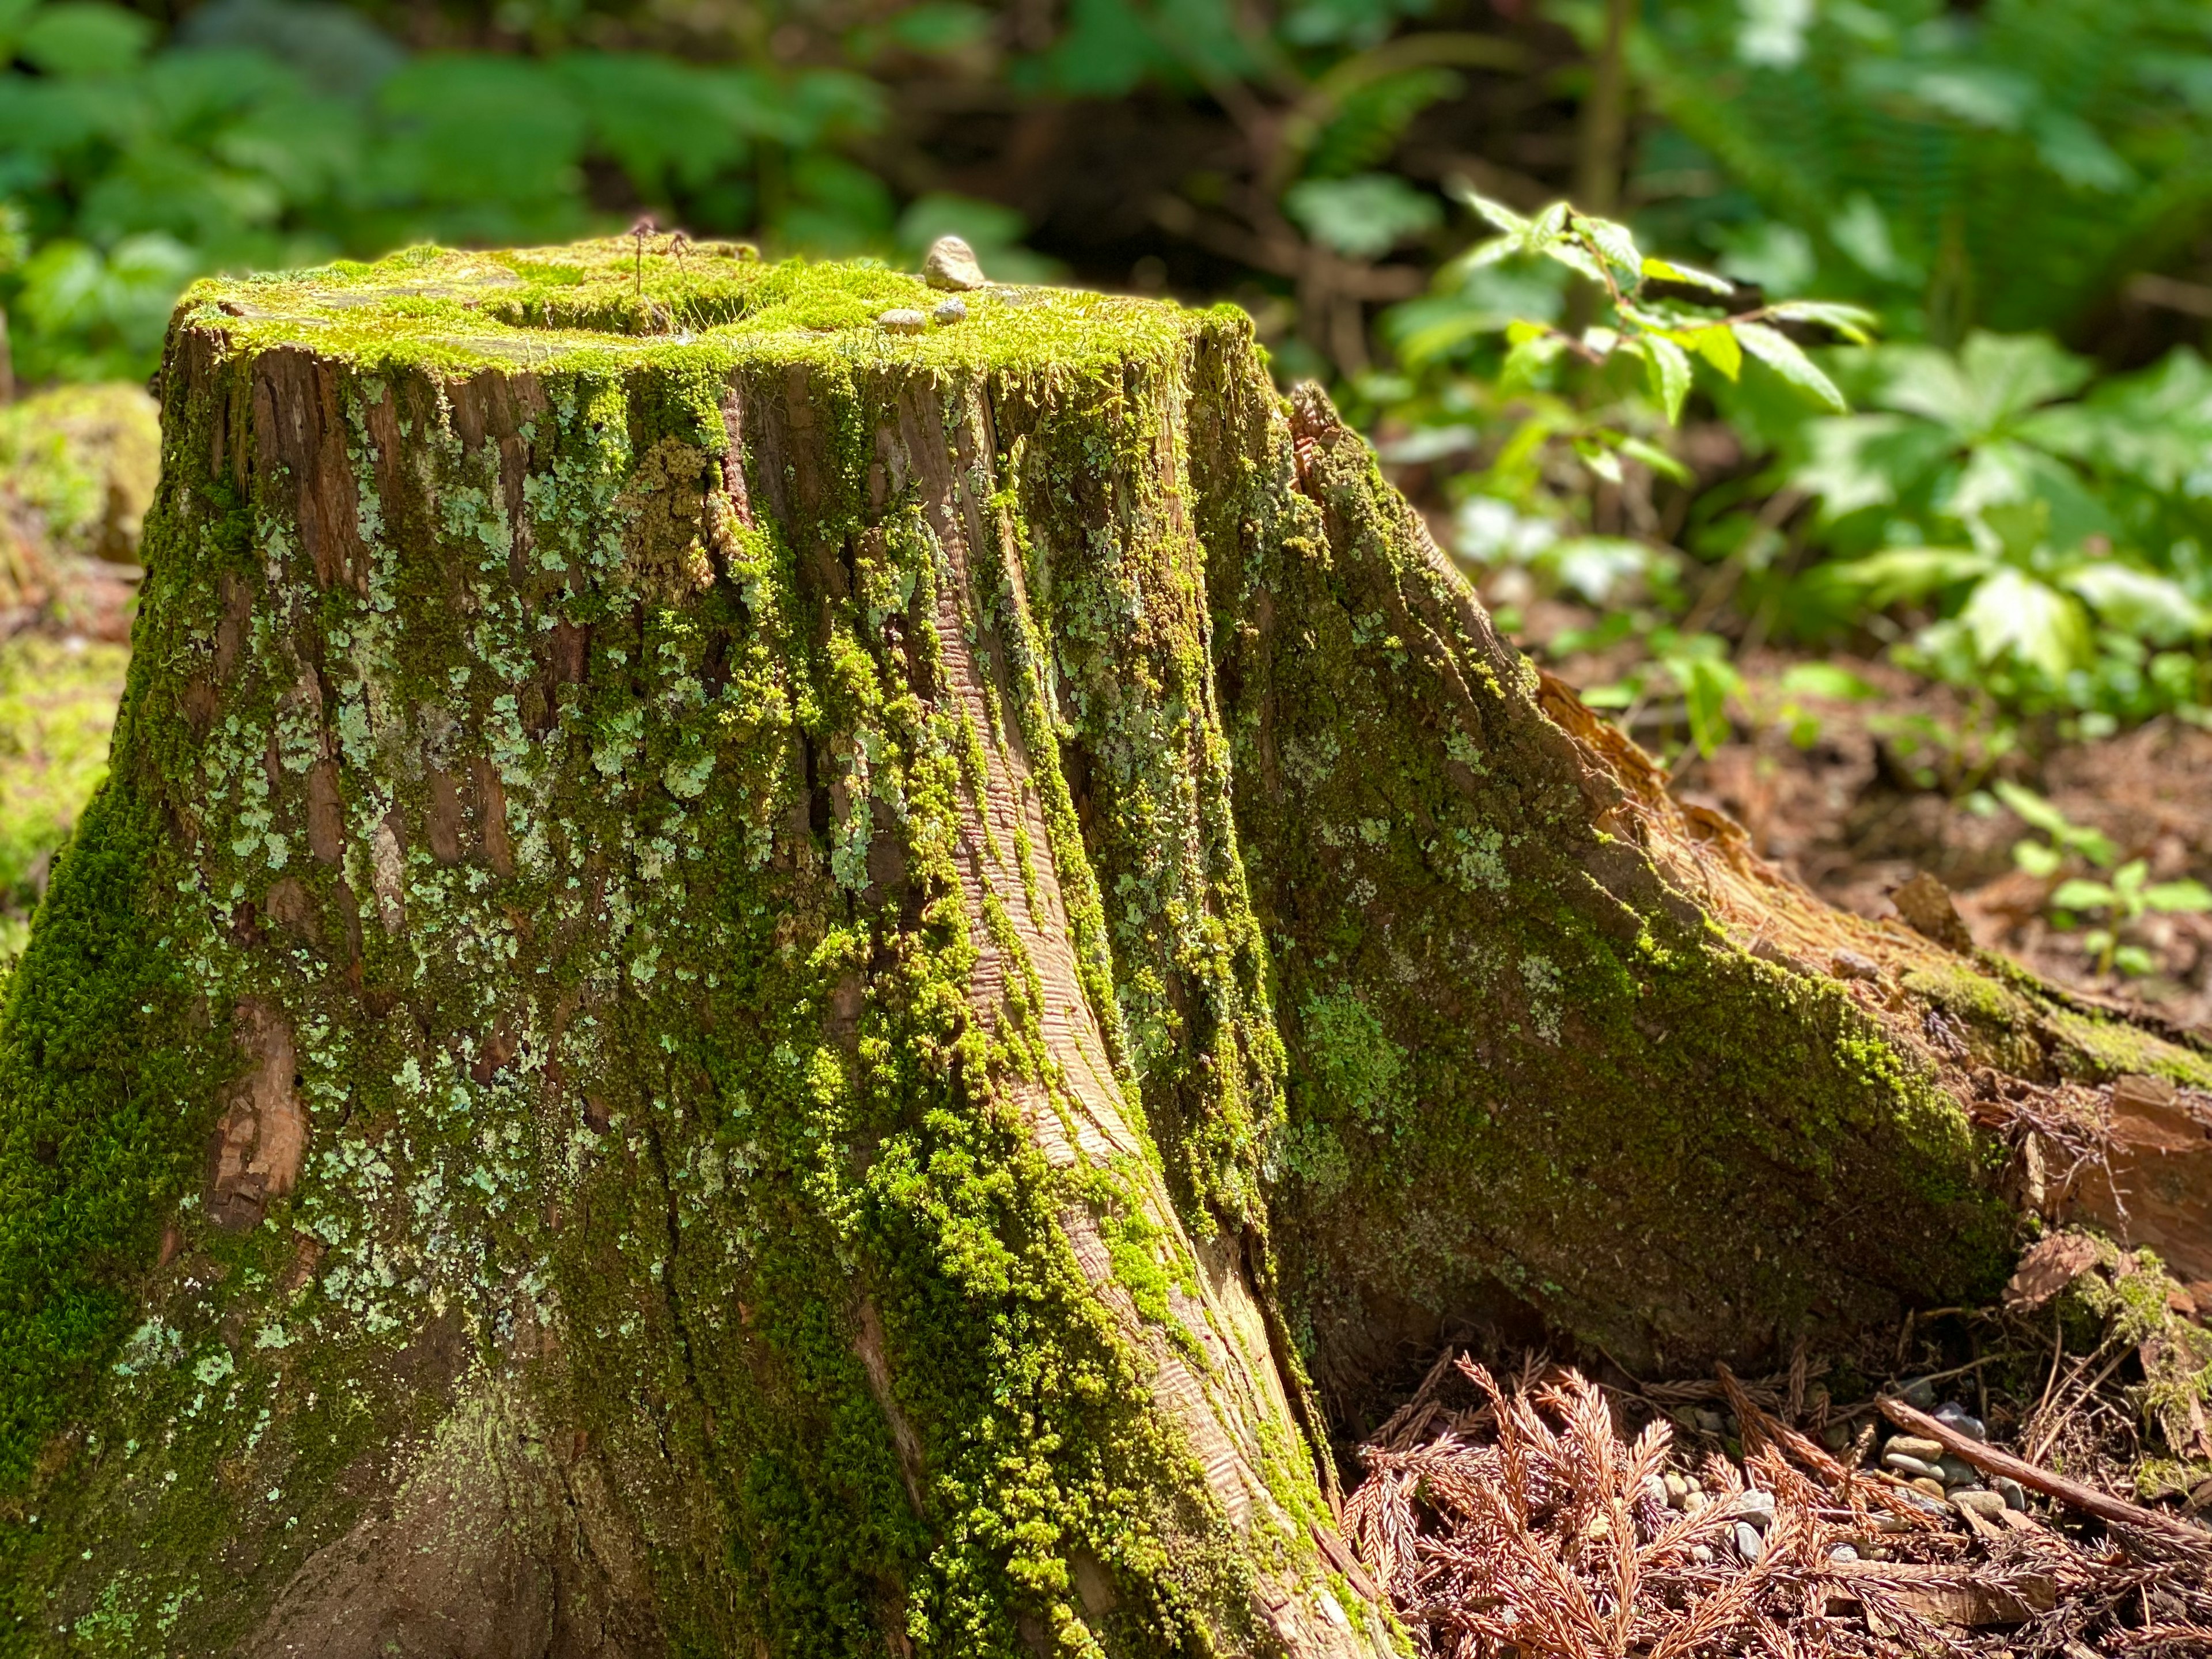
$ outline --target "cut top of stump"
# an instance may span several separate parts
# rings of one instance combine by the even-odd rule
[[[214,331],[247,353],[291,346],[370,369],[410,367],[465,375],[481,369],[622,370],[650,363],[713,371],[740,362],[837,360],[969,370],[1102,367],[1180,346],[1194,315],[1170,303],[1046,288],[988,284],[968,295],[966,320],[903,333],[881,325],[886,312],[928,312],[941,297],[921,276],[866,263],[763,262],[751,246],[624,237],[538,248],[474,252],[417,246],[371,264],[344,260],[301,271],[202,280],[181,300],[173,326]]]

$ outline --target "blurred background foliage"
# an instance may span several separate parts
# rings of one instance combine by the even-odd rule
[[[2197,349],[2212,313],[2212,6],[2179,0],[0,0],[0,293],[20,386],[144,377],[178,288],[196,273],[374,254],[410,241],[532,243],[655,222],[792,252],[913,261],[937,234],[966,234],[993,275],[1237,301],[1252,312],[1283,378],[1324,378],[1519,637],[1663,750],[1705,750],[1796,702],[1747,690],[1743,665],[1776,649],[1888,660],[1960,692],[1994,728],[2094,735],[2160,714],[2212,719],[2212,375]],[[1686,392],[1604,350],[1512,355],[1532,324],[1602,330],[1591,285],[1554,260],[1492,257],[1492,229],[1462,204],[1466,188],[1525,214],[1562,198],[1631,228],[1644,249],[1721,275],[1710,313],[1768,317],[1848,398],[1841,411],[1792,377],[1693,353]],[[1851,303],[1876,319],[1877,345],[1764,307],[1786,297]]]

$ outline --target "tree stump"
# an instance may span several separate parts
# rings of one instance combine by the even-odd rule
[[[2199,1056],[1907,932],[1838,917],[1764,869],[1728,824],[1674,806],[1650,763],[1512,652],[1318,392],[1279,398],[1241,313],[988,286],[951,323],[878,322],[933,296],[898,272],[605,243],[503,254],[440,252],[195,288],[179,308],[161,376],[164,464],[112,773],[55,869],[0,1038],[0,1652],[172,1655],[1387,1654],[1393,1630],[1333,1529],[1331,1432],[1356,1425],[1456,1328],[1540,1328],[1641,1365],[1737,1358],[1994,1291],[2010,1267],[2014,1215],[1966,1110],[1975,1072],[2208,1074]]]

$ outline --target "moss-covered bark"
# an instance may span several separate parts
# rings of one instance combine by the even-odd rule
[[[1439,1325],[1510,1305],[1616,1351],[1678,1359],[1755,1348],[1798,1324],[1849,1324],[2001,1277],[2008,1231],[1944,1059],[1912,1033],[1942,998],[2029,996],[1909,941],[1869,945],[1945,988],[1873,1006],[1755,932],[1841,926],[1697,844],[1626,751],[1540,690],[1319,398],[1279,402],[1240,315],[1034,290],[985,289],[960,322],[895,336],[872,319],[927,297],[915,279],[872,268],[762,266],[736,249],[647,262],[614,243],[496,256],[435,253],[194,290],[179,311],[163,374],[165,467],[113,774],[58,867],[0,1036],[0,1653],[1380,1654],[1394,1644],[1331,1532],[1314,1393],[1356,1404]]]

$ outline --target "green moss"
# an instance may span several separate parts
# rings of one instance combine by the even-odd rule
[[[696,250],[684,266],[617,243],[497,257],[415,250],[374,265],[199,287],[185,300],[162,380],[168,458],[115,775],[61,869],[0,1041],[3,1066],[51,1025],[80,1058],[0,1075],[10,1102],[54,1099],[99,1157],[55,1169],[10,1140],[4,1214],[23,1250],[66,1193],[68,1255],[0,1258],[0,1283],[70,1327],[11,1362],[11,1613],[80,1644],[221,1650],[401,1475],[390,1449],[421,1444],[497,1376],[518,1378],[532,1418],[576,1433],[617,1503],[672,1650],[834,1653],[1016,1653],[1032,1620],[1070,1653],[1237,1650],[1251,1645],[1255,1571],[1319,1578],[1301,1518],[1322,1512],[1304,1450],[1279,1423],[1262,1460],[1286,1514],[1240,1537],[1151,1387],[1164,1354],[1200,1366],[1195,1271],[1177,1231],[1263,1213],[1256,1176],[1279,1061],[1227,813],[1225,755],[1207,726],[1200,554],[1154,482],[1192,327],[1173,307],[995,289],[971,297],[969,322],[910,338],[874,328],[874,308],[920,296],[915,279],[869,267],[764,267],[731,250]],[[1028,929],[1055,881],[1120,1087],[1139,1083],[1118,1035],[1119,999],[1148,968],[1178,1006],[1128,1114],[1142,1152],[1099,1208],[1101,1240],[1142,1317],[1127,1328],[1088,1281],[1066,1229],[1087,1173],[1053,1169],[1033,1141],[1025,1102],[1078,1117]],[[249,1001],[282,1016],[311,1125],[300,1185],[241,1233],[216,1226],[199,1189],[237,1008]],[[936,421],[965,443],[991,414],[1002,440],[957,477],[954,504],[1000,502],[959,556],[918,477],[886,478],[878,434]],[[1091,856],[1061,757],[1095,732],[1133,804],[1127,864]],[[1125,614],[1152,618],[1137,639],[1086,633],[1076,672],[1036,616]],[[256,394],[295,370],[282,395],[327,422],[318,448],[253,422]],[[1000,834],[985,796],[1017,773],[1045,829]],[[1115,1610],[1077,1607],[1070,1559],[1103,1563]],[[201,1067],[160,1082],[161,1114],[132,1104],[148,1054]],[[97,1049],[125,1002],[154,1008],[133,1050]],[[988,676],[978,705],[949,695],[954,640]],[[1173,875],[1141,867],[1137,835],[1197,850]],[[1057,559],[1059,588],[1032,613],[1016,573]],[[1095,725],[1058,711],[1071,683],[1114,701]],[[1145,744],[1173,732],[1207,786]],[[1168,1206],[1151,1147],[1191,1208]],[[238,1564],[212,1595],[206,1560]]]
[[[2212,1057],[2134,1026],[2060,1007],[2049,1010],[2045,1021],[2063,1043],[2062,1057],[2066,1071],[2086,1080],[2104,1081],[2123,1074],[2160,1075],[2189,1088],[2212,1088]]]
[[[1328,1384],[1379,1407],[1370,1358],[1381,1343],[1424,1348],[1462,1322],[1525,1318],[1527,1309],[1632,1364],[1670,1365],[1758,1352],[1803,1328],[1879,1320],[1905,1300],[1981,1294],[2002,1280],[2009,1227],[1966,1121],[1930,1074],[1832,983],[1808,981],[1747,958],[1717,934],[1633,845],[1598,835],[1584,763],[1536,708],[1530,677],[1378,475],[1370,452],[1316,404],[1283,429],[1242,376],[1242,339],[1225,324],[1196,377],[1212,422],[1194,441],[1197,523],[1207,549],[1216,676],[1236,756],[1236,828],[1272,949],[1289,1044],[1291,1111],[1273,1229],[1300,1269],[1285,1290]],[[1404,1103],[1402,1133],[1374,1133],[1370,1103],[1396,1054],[1386,1093]]]
[[[57,851],[106,770],[109,739],[128,662],[127,652],[113,645],[82,641],[69,644],[27,633],[0,645],[0,896],[27,909],[36,895],[31,890],[33,872]]]

